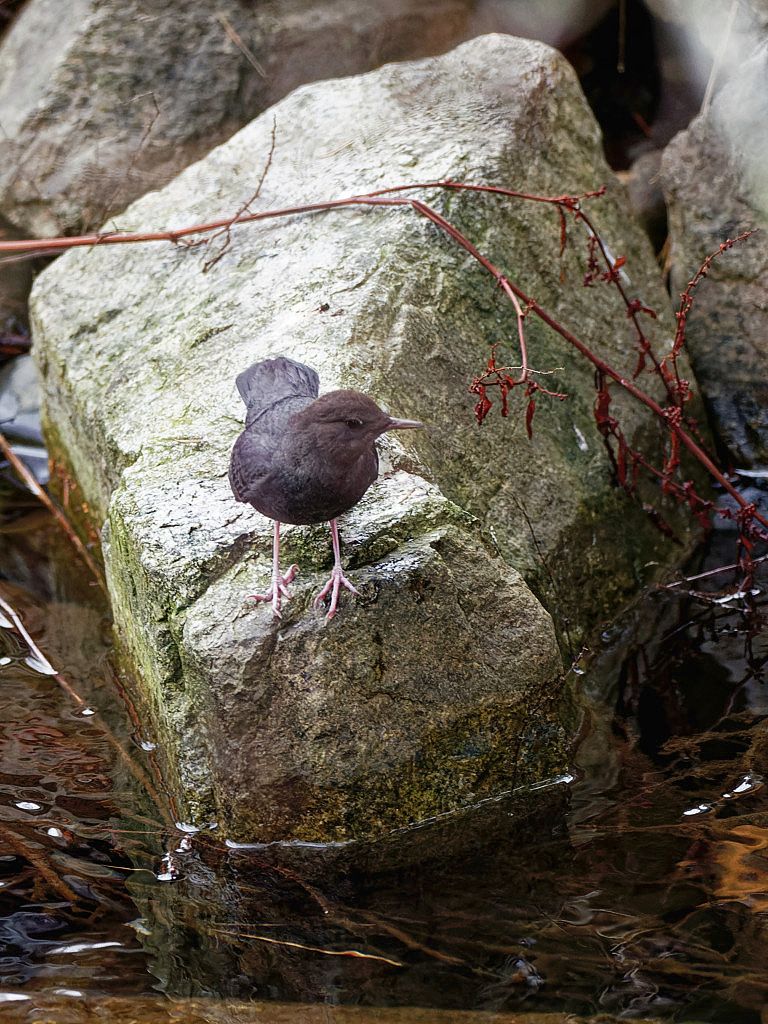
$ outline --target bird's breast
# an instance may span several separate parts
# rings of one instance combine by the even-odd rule
[[[338,460],[317,457],[305,458],[296,464],[278,463],[260,488],[259,502],[252,502],[259,511],[281,522],[299,525],[317,523],[333,519],[348,511],[357,504],[378,475],[378,455],[373,448],[351,464],[344,465]]]

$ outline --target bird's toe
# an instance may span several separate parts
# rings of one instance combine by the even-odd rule
[[[299,566],[296,564],[292,564],[282,576],[282,583],[286,585],[290,584],[293,580],[297,574],[299,570]]]
[[[359,592],[341,571],[333,570],[327,582],[317,595],[314,601],[314,607],[319,607],[330,594],[330,605],[325,619],[329,620],[335,616],[337,610],[340,591],[342,586],[353,594],[359,596]]]

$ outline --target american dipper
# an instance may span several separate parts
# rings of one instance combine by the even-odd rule
[[[329,521],[335,562],[330,578],[315,599],[316,607],[331,593],[328,620],[335,615],[341,585],[355,594],[359,593],[342,572],[337,517],[355,506],[378,475],[378,456],[374,441],[387,430],[422,428],[422,422],[392,418],[367,396],[354,390],[335,390],[318,398],[319,377],[310,367],[282,356],[255,363],[237,377],[236,385],[247,409],[245,429],[237,439],[232,452],[229,477],[234,497],[274,520],[272,583],[267,593],[252,596],[258,601],[271,601],[274,615],[280,618],[281,598],[291,599],[287,587],[299,569],[294,564],[282,575],[279,563],[280,523],[303,525]]]

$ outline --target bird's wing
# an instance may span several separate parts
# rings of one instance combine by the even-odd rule
[[[309,367],[286,357],[281,356],[253,364],[239,375],[236,380],[238,391],[248,410],[248,421],[252,422],[266,409],[286,398],[317,398],[319,391],[319,379],[317,373]]]
[[[237,500],[252,503],[259,507],[259,490],[264,480],[273,470],[275,463],[281,461],[283,440],[291,434],[291,421],[294,415],[315,401],[314,397],[303,397],[287,396],[265,408],[254,419],[249,411],[245,429],[236,441],[232,451],[229,476],[232,489]]]
[[[271,470],[274,446],[268,436],[246,430],[238,438],[233,448],[229,471],[230,484],[236,500],[243,502],[252,502],[257,496],[259,485]]]

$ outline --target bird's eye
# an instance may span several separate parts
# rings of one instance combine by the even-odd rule
[[[350,418],[345,421],[346,425],[351,428],[359,428],[363,426],[363,421],[357,418]]]

